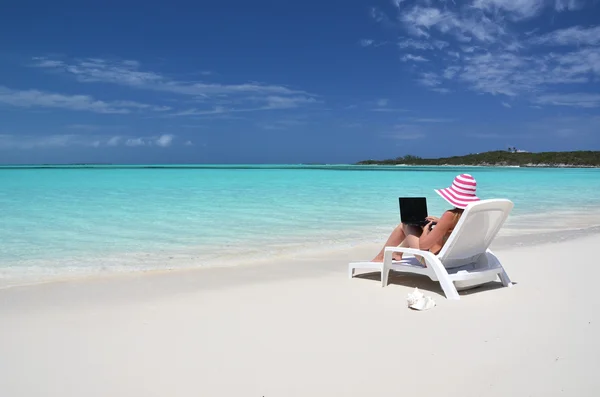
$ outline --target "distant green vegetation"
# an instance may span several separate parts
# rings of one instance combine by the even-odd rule
[[[395,165],[399,164],[412,165],[458,165],[503,166],[542,167],[600,167],[600,151],[549,152],[530,153],[528,152],[519,152],[509,149],[509,151],[495,151],[436,159],[425,158],[409,155],[393,159],[381,160],[368,160],[359,162],[358,165]]]

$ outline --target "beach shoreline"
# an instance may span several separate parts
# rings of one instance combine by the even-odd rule
[[[383,233],[378,240],[370,239],[361,241],[314,245],[286,249],[275,255],[258,255],[242,257],[238,254],[224,254],[214,262],[207,264],[197,264],[193,258],[178,258],[172,255],[167,256],[172,260],[156,259],[145,268],[132,268],[112,266],[90,270],[82,267],[79,273],[75,270],[53,274],[33,274],[25,277],[19,274],[20,269],[16,269],[17,276],[7,277],[7,269],[1,269],[5,276],[0,279],[0,290],[53,283],[76,282],[97,279],[119,277],[138,274],[143,275],[201,270],[206,271],[226,267],[261,266],[287,262],[299,258],[328,258],[348,252],[366,253],[364,259],[370,259],[381,247],[386,237]],[[500,234],[492,244],[491,249],[507,249],[513,247],[528,247],[583,238],[593,235],[600,234],[600,223],[592,222],[587,226],[574,226],[569,228],[552,230],[545,228],[529,230],[521,234]],[[114,263],[119,263],[117,257]],[[157,263],[164,263],[158,267]]]

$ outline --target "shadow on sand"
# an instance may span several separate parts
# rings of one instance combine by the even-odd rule
[[[391,269],[388,280],[388,285],[397,285],[411,288],[418,288],[419,290],[426,291],[439,295],[442,298],[446,298],[438,282],[433,281],[426,276],[421,275],[397,272],[392,270]],[[480,285],[480,286],[458,291],[461,296],[465,296],[477,293],[503,288],[503,286],[500,281],[496,281]],[[354,278],[376,281],[379,283],[381,282],[381,272],[376,271],[374,272],[367,272],[359,274],[355,274]],[[517,283],[513,281],[513,285],[517,285]]]

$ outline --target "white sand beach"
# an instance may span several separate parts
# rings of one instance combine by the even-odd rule
[[[371,257],[376,247],[358,248],[326,257],[300,257],[289,262],[146,274],[122,275],[78,281],[60,282],[0,290],[0,395],[4,397],[69,396],[356,396],[597,396],[600,388],[600,342],[600,292],[598,288],[600,269],[595,250],[600,241],[597,234],[562,242],[512,248],[502,247],[496,251],[515,284],[512,288],[481,288],[462,293],[460,301],[446,301],[438,284],[417,276],[392,277],[390,286],[381,289],[378,274],[349,280],[346,273],[348,261]],[[416,285],[439,304],[430,311],[417,312],[406,308],[406,296]]]

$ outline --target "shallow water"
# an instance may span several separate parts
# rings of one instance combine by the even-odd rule
[[[4,280],[97,272],[211,265],[229,261],[277,256],[292,250],[324,249],[373,242],[380,242],[399,221],[398,196],[426,196],[431,214],[440,215],[449,206],[432,189],[448,186],[457,173],[468,172],[477,179],[480,198],[510,198],[516,206],[501,234],[505,236],[583,228],[600,224],[600,197],[600,169],[548,169],[465,167],[243,166],[164,167],[152,168],[107,166],[101,167],[0,168],[0,206],[3,216],[0,226],[0,276]]]

